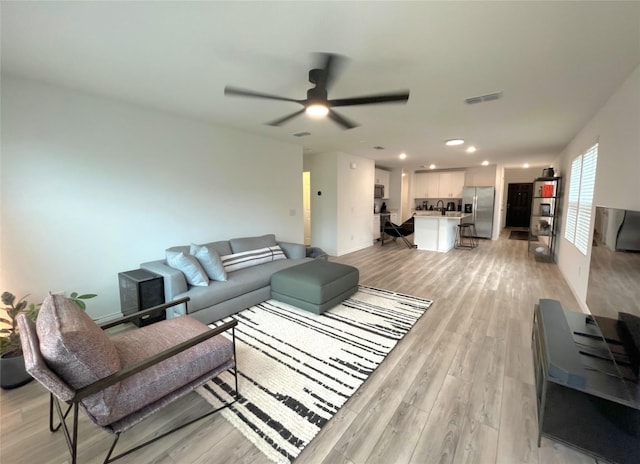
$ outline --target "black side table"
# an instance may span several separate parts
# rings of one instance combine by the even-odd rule
[[[119,280],[120,300],[122,313],[126,316],[130,315],[142,310],[147,309],[165,303],[164,284],[163,277],[159,275],[144,269],[138,269],[118,273]],[[164,310],[154,315],[148,315],[133,321],[138,327],[144,326],[166,319],[166,314]]]

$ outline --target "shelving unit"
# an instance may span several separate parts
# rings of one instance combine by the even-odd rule
[[[561,177],[540,177],[533,180],[533,193],[528,238],[528,253],[536,255],[534,257],[544,260],[553,261],[557,230],[558,213],[561,190]]]

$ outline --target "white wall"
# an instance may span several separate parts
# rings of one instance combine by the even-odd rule
[[[556,164],[564,174],[564,187],[563,210],[566,211],[570,166],[572,160],[584,152],[595,143],[599,141],[598,159],[594,199],[594,205],[623,209],[640,210],[640,188],[638,182],[640,171],[640,67],[638,67],[612,96],[604,106],[576,136],[566,148]],[[585,257],[570,243],[564,239],[565,217],[561,221],[561,227],[558,254],[558,265],[584,310],[586,310],[586,298],[591,248]]]
[[[163,258],[165,248],[174,245],[220,240],[241,236],[275,233],[278,239],[303,243],[302,200],[302,155],[300,147],[276,142],[174,115],[144,109],[112,100],[3,76],[2,81],[2,187],[1,291],[8,290],[20,295],[30,294],[30,301],[41,301],[48,291],[76,291],[97,293],[99,297],[89,302],[89,314],[93,317],[105,317],[120,311],[117,272],[138,268],[140,262]]]
[[[312,246],[320,247],[331,256],[339,256],[371,246],[373,241],[373,188],[375,177],[375,165],[374,161],[352,155],[336,152],[304,155],[304,170],[311,172],[311,212]],[[357,168],[350,168],[353,162]],[[318,195],[319,190],[322,194]]]

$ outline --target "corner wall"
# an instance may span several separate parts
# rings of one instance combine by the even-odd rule
[[[372,246],[373,240],[373,188],[375,176],[375,163],[371,160],[339,152],[337,153],[323,153],[304,156],[304,170],[311,172],[311,238],[312,246],[320,247],[329,255],[338,256]],[[355,169],[350,168],[355,163]],[[319,190],[322,194],[318,195]]]
[[[556,165],[561,166],[564,188],[563,211],[567,210],[567,197],[571,162],[577,156],[583,153],[595,143],[599,143],[594,200],[594,210],[596,205],[622,209],[640,210],[640,191],[638,185],[640,170],[640,86],[640,65],[634,71],[593,118],[576,136],[564,150]],[[587,256],[582,255],[575,246],[564,239],[564,228],[566,219],[563,215],[558,246],[558,265],[581,305],[583,311],[587,310],[586,299],[591,249],[587,251]],[[592,210],[592,228],[594,215]]]
[[[138,268],[141,262],[163,258],[165,248],[175,245],[222,240],[234,237],[274,233],[281,240],[303,243],[302,196],[302,151],[300,147],[215,126],[184,117],[141,108],[117,101],[2,75],[1,194],[1,291],[8,290],[20,296],[28,294],[31,302],[40,302],[49,291],[75,291],[97,293],[99,297],[90,301],[88,312],[94,318],[115,316],[120,312],[118,272]]]

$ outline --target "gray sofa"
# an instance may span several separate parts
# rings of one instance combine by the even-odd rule
[[[275,272],[313,260],[306,257],[306,249],[304,245],[286,242],[277,242],[273,233],[265,236],[237,238],[226,241],[213,242],[201,245],[214,250],[220,257],[279,245],[287,259],[279,259],[227,272],[227,281],[210,280],[208,285],[197,286],[189,285],[183,272],[168,265],[167,259],[141,263],[142,268],[163,276],[164,280],[165,298],[167,302],[186,297],[190,297],[187,314],[206,324],[231,315],[271,298],[271,277]],[[176,317],[185,313],[185,304],[168,309],[167,318]],[[178,246],[167,249],[167,252],[181,252],[187,255],[191,250],[191,246]]]

